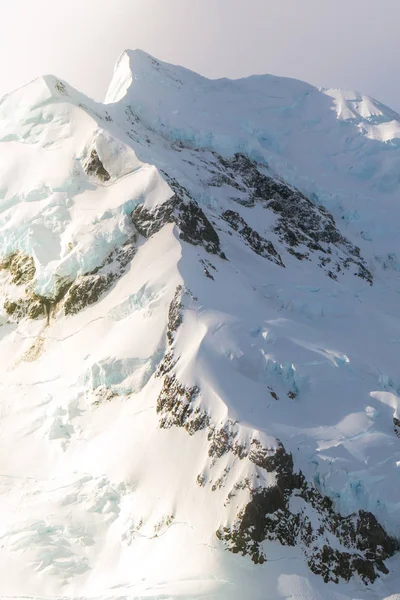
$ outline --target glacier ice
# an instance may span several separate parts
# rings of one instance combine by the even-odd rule
[[[0,103],[0,387],[0,562],[2,569],[0,597],[37,598],[264,598],[266,585],[271,598],[395,600],[399,591],[399,553],[372,564],[364,551],[336,532],[358,518],[361,542],[373,543],[363,528],[366,522],[392,553],[391,536],[400,537],[399,469],[400,451],[398,432],[400,387],[397,350],[400,339],[398,300],[400,116],[377,101],[357,92],[320,90],[302,82],[268,75],[238,80],[210,80],[137,51],[127,51],[118,60],[105,103],[94,102],[56,77],[45,76],[4,97]],[[268,240],[281,258],[281,265],[254,251],[258,239]],[[295,226],[286,197],[303,201],[303,227]],[[254,541],[252,510],[272,526]],[[233,210],[247,232],[244,238],[222,216]],[[33,262],[32,277],[14,275],[27,256]],[[221,529],[235,538],[237,554],[226,552]],[[100,284],[90,303],[85,296],[84,280]],[[64,311],[70,289],[79,299],[77,311]],[[293,516],[301,525],[298,538],[283,528]],[[148,228],[131,217],[146,210]],[[360,564],[347,576],[346,568],[357,554]],[[385,538],[369,514],[374,514],[389,536]],[[204,222],[214,244],[204,244]],[[244,557],[251,540],[260,547]],[[280,543],[275,534],[278,520],[282,526]],[[375,561],[380,549],[367,549]],[[252,564],[262,555],[264,564]]]

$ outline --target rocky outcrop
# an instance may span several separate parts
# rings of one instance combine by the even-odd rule
[[[0,270],[5,270],[9,272],[12,283],[18,285],[26,284],[34,279],[36,271],[35,263],[32,257],[19,251],[15,251],[8,255],[0,264]]]
[[[77,278],[68,290],[63,302],[63,308],[66,315],[72,315],[77,313],[86,307],[98,301],[126,271],[127,268],[134,256],[136,251],[135,239],[133,237],[120,247],[112,251],[101,265],[92,271]]]
[[[225,159],[213,152],[212,157],[202,159],[201,169],[213,175],[206,183],[211,187],[220,186],[231,187],[231,200],[249,208],[258,203],[275,214],[272,230],[289,254],[299,260],[316,261],[331,279],[337,280],[341,274],[349,271],[373,285],[373,277],[361,255],[359,249],[340,233],[333,217],[324,207],[313,204],[303,193],[276,177],[265,174],[266,168],[239,153],[230,159]],[[281,266],[285,266],[282,258],[272,242],[250,227],[242,215],[231,209],[223,211],[221,215],[214,214],[213,223],[187,189],[167,173],[162,173],[174,192],[173,196],[161,205],[148,210],[140,205],[132,212],[132,219],[139,233],[148,237],[159,231],[166,223],[175,223],[179,231],[179,238],[193,245],[204,247],[208,252],[225,258],[217,231],[219,218],[222,217],[253,251]],[[212,280],[214,276],[207,267],[203,273]]]
[[[155,234],[167,223],[175,223],[179,231],[179,237],[184,241],[195,246],[202,246],[209,254],[216,254],[225,259],[225,254],[221,251],[219,237],[211,223],[203,211],[194,199],[184,200],[176,192],[169,200],[151,210],[145,208],[141,205],[137,206],[132,214],[132,220],[138,232],[145,237],[149,237]]]
[[[32,292],[28,291],[22,298],[16,299],[12,299],[6,298],[3,305],[5,311],[14,322],[18,322],[25,318],[35,319],[46,316],[46,309],[45,304],[42,298]]]
[[[263,257],[268,259],[280,266],[284,267],[282,259],[271,242],[262,237],[257,231],[253,230],[237,212],[231,210],[227,210],[222,215],[223,219],[228,222],[231,227],[239,234],[252,249],[256,253]]]
[[[102,163],[96,150],[93,148],[87,161],[84,165],[84,169],[87,174],[101,180],[102,182],[106,182],[110,180],[110,175]]]
[[[246,461],[248,477],[234,483],[227,495],[225,506],[231,505],[238,493],[247,492],[248,500],[242,504],[234,520],[216,531],[216,536],[231,552],[250,556],[254,563],[262,564],[268,559],[263,546],[264,541],[273,541],[286,546],[300,547],[312,572],[323,577],[325,582],[347,581],[356,574],[366,583],[371,583],[388,570],[384,562],[400,548],[398,542],[387,534],[371,512],[361,511],[345,517],[336,511],[331,500],[305,479],[301,471],[295,472],[292,456],[279,441],[271,448],[265,447],[259,439],[254,438],[249,442],[243,441],[240,424],[230,420],[218,425],[213,423],[212,416],[202,407],[200,387],[183,385],[178,379],[174,371],[179,358],[175,354],[175,336],[183,322],[185,305],[188,300],[194,300],[190,292],[179,285],[169,307],[167,333],[168,348],[157,373],[163,380],[162,388],[157,400],[157,412],[160,416],[160,428],[182,427],[191,435],[202,430],[207,430],[208,454],[211,461],[209,467],[218,469],[217,464],[224,457],[224,470],[215,479],[209,479],[204,472],[198,475],[197,484],[203,487],[209,484],[211,492],[224,489],[227,485],[230,471],[236,461]]]
[[[202,410],[200,406],[194,406],[195,402],[198,398],[200,391],[197,386],[188,387],[181,384],[174,374],[164,376],[163,386],[157,400],[157,413],[160,414],[160,428],[169,428],[175,426],[184,428],[192,436],[195,432],[205,428],[209,424],[209,419],[206,413]]]
[[[46,318],[48,324],[54,311],[62,300],[72,284],[72,281],[67,278],[60,278],[56,283],[53,294],[49,296],[43,296],[36,293],[29,286],[25,289],[25,293],[22,298],[14,299],[6,299],[3,306],[7,314],[11,317],[13,321],[18,322],[25,318],[32,319]]]
[[[183,313],[184,305],[182,301],[183,296],[186,294],[191,296],[190,292],[184,290],[183,286],[181,285],[177,287],[177,288],[173,299],[170,304],[168,314],[167,338],[170,345],[172,345],[174,338],[174,334],[178,329],[182,323],[183,319]]]
[[[209,423],[209,418],[206,412],[199,405],[200,390],[198,386],[186,386],[178,381],[176,374],[171,373],[178,360],[173,347],[176,333],[183,321],[184,300],[196,300],[191,293],[182,286],[178,286],[169,307],[168,315],[167,336],[168,349],[156,372],[156,377],[163,377],[163,385],[157,400],[156,410],[160,417],[159,424],[161,428],[183,427],[191,436],[197,431],[206,427]]]
[[[247,457],[247,452],[246,447],[237,440],[239,434],[237,423],[229,419],[223,424],[210,424],[208,432],[208,439],[209,445],[208,450],[208,454],[212,461],[213,466],[221,457],[230,452],[241,459]]]
[[[340,233],[333,217],[324,207],[315,205],[301,192],[278,178],[266,175],[262,171],[262,167],[242,154],[238,153],[231,159],[218,158],[220,166],[209,182],[210,186],[229,185],[232,189],[231,199],[247,207],[251,207],[260,202],[265,208],[273,211],[278,216],[274,229],[289,253],[299,260],[317,260],[320,267],[333,279],[337,279],[340,273],[349,270],[372,285],[373,277],[360,254],[360,249],[355,246]]]
[[[52,296],[45,296],[35,293],[34,282],[36,270],[33,258],[18,251],[16,251],[7,256],[0,265],[0,270],[8,272],[9,281],[20,288],[19,295],[7,296],[3,303],[3,307],[10,320],[17,323],[26,318],[31,319],[37,319],[46,317],[49,322],[50,315],[54,307],[65,294],[71,283],[67,278],[57,278]]]
[[[399,437],[400,437],[400,420],[395,417],[393,417],[393,425],[395,434]]]
[[[98,301],[104,293],[110,290],[114,283],[124,274],[136,251],[135,238],[133,237],[120,247],[113,250],[99,267],[90,272],[80,276],[73,280],[67,277],[57,278],[52,293],[46,296],[38,295],[31,284],[35,274],[35,267],[32,259],[18,252],[13,253],[2,262],[0,268],[9,271],[12,282],[20,286],[25,285],[24,295],[17,298],[6,298],[3,304],[4,310],[14,323],[26,318],[36,319],[45,317],[49,323],[50,318],[61,306],[66,315],[72,315],[77,313],[85,307]]]
[[[233,523],[218,530],[216,535],[231,552],[250,556],[254,563],[262,565],[267,559],[262,546],[263,541],[275,541],[285,546],[299,546],[303,550],[309,567],[314,573],[322,576],[325,582],[331,581],[337,583],[342,579],[347,581],[357,573],[365,583],[374,582],[383,573],[389,572],[383,562],[399,549],[399,544],[384,531],[372,513],[363,511],[344,517],[334,510],[332,501],[307,482],[301,472],[295,473],[292,457],[279,442],[276,452],[262,448],[259,442],[254,440],[247,458],[267,473],[275,473],[276,483],[268,487],[252,487],[248,481],[238,482],[228,496],[231,500],[238,489],[248,488],[250,500],[239,512]]]

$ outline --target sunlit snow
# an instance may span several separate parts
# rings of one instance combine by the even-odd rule
[[[51,75],[41,78],[3,98],[0,105],[0,257],[19,251],[34,258],[33,294],[45,298],[55,295],[58,283],[95,271],[114,250],[133,238],[138,247],[125,272],[100,299],[72,316],[61,313],[17,321],[0,308],[0,597],[7,599],[185,599],[400,600],[399,554],[386,561],[390,572],[368,588],[357,578],[335,585],[310,572],[299,549],[265,541],[268,559],[264,565],[254,565],[249,558],[227,552],[215,534],[221,523],[229,523],[246,494],[242,489],[231,503],[226,502],[227,490],[247,475],[246,464],[225,456],[214,466],[209,456],[206,431],[190,435],[181,428],[161,429],[155,405],[162,383],[155,375],[167,348],[168,309],[179,284],[193,294],[175,340],[178,379],[188,385],[201,387],[201,401],[216,423],[238,422],[240,441],[258,439],[272,447],[278,438],[293,455],[295,467],[332,499],[344,516],[360,509],[372,511],[390,534],[400,539],[400,441],[393,430],[393,418],[400,419],[400,309],[400,116],[374,100],[355,92],[316,89],[305,83],[268,75],[239,80],[208,80],[182,68],[163,64],[140,51],[124,53],[118,62],[105,104],[98,104]],[[247,207],[232,199],[232,187],[209,185],[210,167],[216,153],[227,159],[240,151],[332,212],[341,233],[359,248],[374,279],[374,286],[348,272],[335,282],[311,260],[297,261],[272,230],[278,217],[261,206]],[[219,227],[221,247],[228,260],[181,241],[172,222],[146,240],[135,231],[130,214],[139,203],[152,210],[174,195],[165,173],[186,188],[212,219],[224,210],[236,210],[252,228],[272,240],[287,268],[256,255],[242,239]],[[0,306],[23,299],[26,292],[1,270]],[[105,181],[86,171],[93,150],[110,177]],[[224,480],[226,488],[200,487],[199,475],[211,484]],[[206,278],[204,263],[214,276]]]

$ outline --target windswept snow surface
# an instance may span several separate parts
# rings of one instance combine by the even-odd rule
[[[400,116],[378,102],[355,92],[317,89],[299,81],[266,75],[239,80],[208,80],[183,68],[164,64],[140,51],[124,53],[118,61],[105,104],[96,103],[53,76],[45,76],[3,98],[0,103],[0,593],[1,599],[114,599],[119,598],[253,600],[400,600],[400,553],[384,561],[388,571],[367,586],[358,573],[328,583],[307,565],[308,548],[260,539],[265,564],[254,564],[250,556],[230,552],[215,532],[232,525],[258,485],[267,490],[277,484],[277,472],[263,468],[248,449],[266,448],[272,456],[281,443],[311,488],[330,499],[338,516],[370,511],[393,539],[400,539]],[[293,495],[289,509],[294,513],[306,501]],[[322,531],[341,552],[342,540]],[[319,515],[307,505],[312,525]]]

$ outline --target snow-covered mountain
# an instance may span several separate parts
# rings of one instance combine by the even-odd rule
[[[81,598],[226,599],[400,600],[400,366],[400,115],[360,93],[318,89],[299,81],[266,75],[239,80],[210,80],[137,51],[124,53],[119,60],[104,104],[96,103],[54,76],[45,76],[3,98],[0,104],[0,516],[0,598]]]

